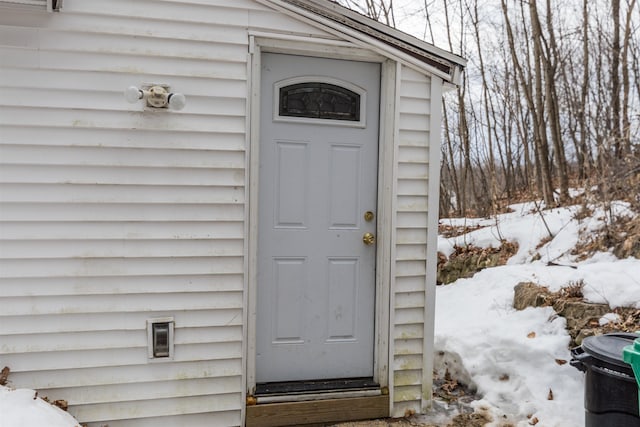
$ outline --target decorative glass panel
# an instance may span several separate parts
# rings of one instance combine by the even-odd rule
[[[350,90],[333,84],[318,82],[305,82],[280,88],[279,99],[279,115],[284,116],[353,121],[360,121],[360,95]]]

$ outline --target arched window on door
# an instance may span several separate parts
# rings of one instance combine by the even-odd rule
[[[335,80],[309,77],[303,78],[299,77],[276,83],[276,93],[277,105],[275,111],[276,119],[285,120],[290,118],[297,119],[315,119],[335,121],[358,126],[364,126],[364,111],[365,91],[357,86]]]

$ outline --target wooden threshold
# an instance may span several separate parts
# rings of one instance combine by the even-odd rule
[[[316,425],[320,425],[346,421],[354,421],[389,417],[389,396],[384,394],[379,396],[319,400],[296,402],[270,403],[246,406],[246,427],[270,427]]]

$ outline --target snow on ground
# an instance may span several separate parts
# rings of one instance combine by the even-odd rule
[[[567,363],[571,358],[568,347],[570,339],[565,330],[565,319],[557,316],[551,307],[531,308],[519,311],[512,308],[515,284],[526,281],[546,286],[554,291],[573,282],[583,281],[586,300],[593,302],[608,302],[612,307],[629,306],[640,308],[640,259],[619,260],[609,254],[598,254],[580,263],[570,255],[581,233],[588,233],[602,224],[604,213],[595,211],[594,215],[581,221],[574,219],[579,207],[557,208],[540,212],[532,202],[512,206],[513,212],[501,215],[497,219],[442,219],[441,224],[470,226],[481,225],[486,227],[455,238],[439,238],[438,249],[449,256],[455,245],[473,244],[480,247],[499,246],[500,239],[519,242],[519,251],[505,266],[485,269],[468,279],[462,279],[437,289],[435,342],[436,368],[441,376],[447,368],[454,378],[476,387],[481,400],[473,403],[475,408],[492,414],[494,421],[490,426],[499,426],[509,422],[519,427],[529,426],[537,419],[536,427],[580,427],[584,425],[584,375]],[[621,203],[613,206],[615,214],[628,214],[627,205]]]
[[[69,414],[61,409],[50,404],[39,398],[34,390],[26,389],[11,389],[4,386],[0,386],[0,427],[79,427],[79,422]]]

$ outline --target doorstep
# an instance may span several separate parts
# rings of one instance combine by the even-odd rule
[[[328,424],[347,421],[354,421],[389,417],[389,394],[384,394],[373,396],[338,398],[332,398],[329,393],[326,399],[270,403],[248,404],[246,408],[246,427],[253,427],[305,426]],[[247,402],[256,403],[255,398],[249,398]]]

